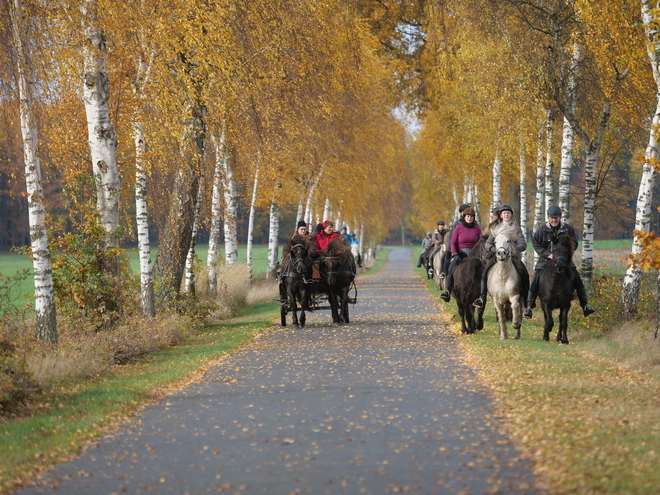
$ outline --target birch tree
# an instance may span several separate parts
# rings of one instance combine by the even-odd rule
[[[30,235],[34,282],[36,334],[39,339],[51,342],[58,342],[56,307],[54,297],[47,228],[46,224],[40,160],[38,150],[38,138],[36,117],[34,111],[34,74],[31,66],[26,43],[29,38],[28,17],[22,0],[12,0],[10,6],[11,24],[16,62],[16,72],[18,83],[20,107],[21,134],[23,142],[23,152],[29,216]]]
[[[656,106],[649,132],[649,137],[645,152],[642,173],[637,201],[635,221],[635,231],[631,253],[631,257],[638,256],[642,251],[641,237],[649,230],[651,217],[651,205],[656,174],[660,163],[660,140],[658,136],[660,125],[660,32],[658,26],[658,20],[660,9],[660,3],[656,1],[641,0],[641,13],[646,41],[646,49],[656,86]],[[639,291],[641,279],[641,267],[632,264],[627,270],[623,281],[621,299],[625,314],[629,316],[636,313],[639,297]]]

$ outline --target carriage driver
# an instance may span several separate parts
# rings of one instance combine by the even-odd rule
[[[573,241],[575,249],[578,244],[574,228],[570,225],[562,220],[562,212],[560,207],[553,205],[548,208],[547,213],[548,220],[547,224],[540,226],[533,236],[532,243],[535,250],[538,254],[538,260],[535,267],[534,277],[531,284],[528,299],[528,304],[523,314],[524,318],[531,319],[533,314],[532,310],[535,306],[535,301],[538,289],[538,281],[541,270],[553,256],[551,252],[551,247],[553,235],[568,235]],[[589,305],[585,287],[574,263],[572,263],[571,268],[574,274],[573,285],[577,293],[580,305],[583,311],[585,317],[595,313],[595,309]]]
[[[470,207],[464,209],[461,213],[462,217],[458,225],[454,228],[450,243],[451,251],[453,255],[447,273],[445,281],[445,286],[446,290],[439,295],[444,301],[449,302],[451,291],[453,287],[453,273],[462,258],[467,256],[475,244],[479,241],[481,234],[481,229],[475,222],[475,211]]]
[[[500,232],[505,232],[514,246],[519,253],[526,251],[526,243],[524,235],[521,228],[513,218],[513,208],[508,204],[504,204],[492,211],[494,217],[497,210],[497,217],[502,217],[497,221],[493,221],[490,225],[490,234],[485,244],[485,249],[489,256],[487,263],[482,273],[480,297],[474,301],[473,306],[479,308],[483,308],[487,295],[487,278],[490,268],[498,261],[494,254],[495,250],[495,238]],[[529,287],[529,275],[526,269],[518,257],[513,257],[514,266],[521,278],[521,283],[520,292],[525,306],[527,306],[526,298]]]

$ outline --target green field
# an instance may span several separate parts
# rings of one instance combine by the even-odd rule
[[[31,270],[32,266],[30,259],[18,254],[9,252],[11,253],[0,253],[0,279],[13,276],[25,269]],[[16,306],[22,306],[31,302],[31,299],[34,293],[33,281],[31,277],[26,278],[26,279],[11,283],[11,297],[12,303]],[[257,245],[253,247],[253,274],[258,277],[263,275],[267,272],[268,256],[268,247],[265,245]],[[137,249],[132,249],[127,251],[131,261],[131,266],[134,271],[139,272],[139,259]],[[198,245],[196,252],[204,267],[206,263],[208,245]],[[239,262],[245,263],[247,258],[247,249],[244,247],[239,247]],[[152,259],[155,259],[157,249],[152,249]],[[224,245],[220,250],[219,256],[224,257]]]

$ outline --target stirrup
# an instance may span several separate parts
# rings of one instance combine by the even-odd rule
[[[445,279],[445,273],[443,272],[441,272],[439,276],[440,279],[443,280]]]
[[[429,276],[433,276],[434,271],[433,268],[429,268],[427,272]]]
[[[588,304],[587,304],[583,307],[583,311],[584,317],[587,317],[592,314],[596,312],[596,311],[593,307]]]
[[[523,313],[523,318],[527,319],[531,319],[533,315],[533,313],[532,308],[528,306]]]
[[[449,302],[450,300],[450,295],[448,291],[445,291],[440,294],[440,298],[444,300],[445,302]]]
[[[473,302],[473,306],[477,308],[483,308],[484,302],[482,298],[480,297]]]

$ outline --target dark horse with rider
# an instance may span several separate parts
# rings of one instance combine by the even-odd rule
[[[357,292],[355,282],[357,267],[349,244],[341,234],[333,230],[334,224],[328,220],[318,225],[314,236],[308,235],[305,221],[299,221],[295,235],[286,242],[283,251],[283,260],[279,270],[281,317],[281,325],[286,327],[286,315],[292,312],[292,324],[297,327],[305,325],[305,312],[326,309],[331,309],[334,324],[349,323],[349,304],[355,304]],[[298,319],[298,310],[301,314]]]
[[[572,260],[573,253],[577,246],[577,240],[574,228],[561,219],[562,213],[560,207],[552,206],[547,209],[548,222],[538,228],[533,237],[532,244],[538,256],[533,281],[529,284],[529,273],[520,258],[520,253],[526,250],[526,242],[521,229],[513,219],[513,208],[507,203],[493,210],[493,221],[488,228],[488,233],[484,234],[474,220],[475,212],[468,204],[460,207],[461,218],[453,230],[450,243],[452,259],[443,268],[445,288],[440,297],[448,303],[454,294],[462,321],[462,333],[473,333],[483,327],[483,313],[487,294],[491,295],[497,310],[501,338],[506,338],[506,320],[513,321],[516,329],[516,338],[520,338],[520,323],[522,318],[530,319],[538,296],[544,313],[544,340],[548,340],[553,325],[552,310],[560,309],[560,328],[556,339],[563,343],[569,343],[566,334],[568,311],[575,292],[585,317],[596,312],[587,300],[586,289]]]

